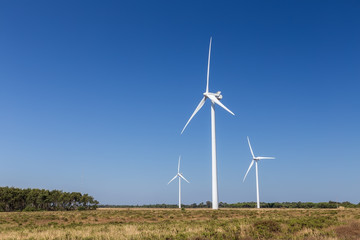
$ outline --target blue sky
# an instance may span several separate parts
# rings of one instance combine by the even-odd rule
[[[259,162],[260,200],[265,202],[284,201],[343,201],[360,202],[360,192],[356,186],[360,179],[360,123],[360,82],[360,5],[358,1],[223,1],[219,2],[195,1],[0,1],[0,185],[87,192],[104,204],[177,203],[177,184],[165,185],[176,173],[178,155],[182,155],[182,173],[192,184],[183,184],[183,202],[187,204],[211,200],[210,106],[207,102],[180,137],[180,132],[205,91],[207,58],[209,38],[213,37],[210,77],[210,91],[221,91],[224,97],[222,102],[235,113],[235,117],[217,107],[216,115],[219,189],[219,201],[230,202],[256,201],[254,168],[244,184],[242,179],[250,163],[251,157],[245,137],[250,137],[256,155],[276,156],[276,160]]]

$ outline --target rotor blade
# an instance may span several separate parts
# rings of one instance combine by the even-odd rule
[[[179,176],[185,180],[186,182],[191,183],[186,179],[185,178],[181,173],[180,173],[179,172]]]
[[[181,156],[179,156],[178,167],[178,174],[180,170],[180,162]]]
[[[254,159],[255,157],[250,143],[249,137],[247,137],[248,142],[251,153],[253,157]]]
[[[262,159],[276,159],[273,157],[257,157],[257,159],[261,160]]]
[[[254,160],[252,160],[250,165],[244,177],[243,182],[245,181],[247,175],[254,163]]]
[[[177,179],[175,178],[179,175],[175,175],[175,177],[171,179],[168,183],[169,184],[170,183],[175,179]]]
[[[206,98],[205,96],[204,96],[198,105],[188,121],[183,129],[181,133],[182,134],[187,126],[191,120],[200,109],[201,109],[205,102]]]
[[[208,60],[207,75],[207,82],[206,89],[206,93],[208,93],[209,89],[209,76],[210,60],[211,50],[212,36],[210,39],[209,49]]]
[[[214,102],[230,113],[230,114],[235,115],[235,114],[222,104],[216,97],[217,96],[212,95],[208,95],[209,98]]]

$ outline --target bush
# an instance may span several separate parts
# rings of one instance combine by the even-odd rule
[[[260,220],[262,221],[258,221],[253,224],[254,230],[253,234],[255,238],[271,238],[275,235],[273,234],[281,231],[281,229],[280,225],[277,221],[271,220]]]
[[[31,206],[26,206],[24,210],[23,208],[23,211],[28,212],[36,211],[36,208],[35,208]]]

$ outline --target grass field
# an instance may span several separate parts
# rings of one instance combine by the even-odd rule
[[[261,209],[223,209],[216,211],[201,209],[188,209],[184,210],[174,209],[99,209],[92,211],[46,212],[20,212],[0,213],[0,239],[194,239],[279,239],[332,239],[360,239],[360,209],[329,210],[311,209],[279,209],[275,210]]]

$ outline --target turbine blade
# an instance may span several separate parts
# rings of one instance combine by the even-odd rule
[[[212,36],[210,39],[209,49],[208,60],[207,75],[207,82],[206,89],[206,93],[208,93],[209,89],[209,74],[210,62],[211,50]]]
[[[175,177],[171,179],[168,183],[169,184],[170,183],[175,179],[177,179],[175,178],[179,175],[175,175]]]
[[[181,156],[179,156],[178,165],[178,174],[180,170],[180,162]]]
[[[230,113],[230,114],[235,115],[232,111],[231,111],[219,101],[216,97],[217,96],[212,95],[208,95],[209,98],[214,102]]]
[[[253,157],[254,159],[255,157],[250,143],[249,137],[247,137],[248,142],[251,153]]]
[[[276,159],[273,157],[257,157],[257,159],[261,160],[262,159]]]
[[[254,160],[252,160],[250,165],[244,177],[243,182],[245,181],[247,175],[254,163]]]
[[[188,121],[183,129],[181,133],[182,134],[187,126],[191,120],[200,109],[201,109],[205,102],[206,98],[205,96],[204,96],[198,105]]]
[[[186,179],[185,178],[180,172],[179,175],[179,176],[187,182],[190,183],[190,182]]]

